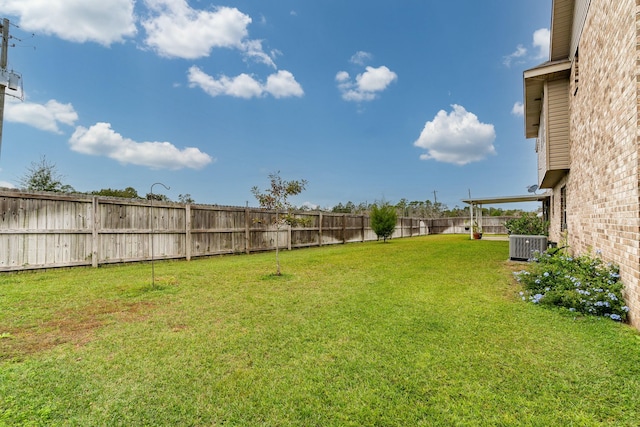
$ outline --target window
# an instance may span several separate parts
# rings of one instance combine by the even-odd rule
[[[543,216],[544,221],[549,221],[550,218],[551,206],[552,201],[549,199],[545,199],[542,204]]]
[[[567,214],[566,210],[567,200],[567,195],[566,186],[562,186],[560,190],[560,202],[561,228],[561,232],[563,232],[567,230]]]

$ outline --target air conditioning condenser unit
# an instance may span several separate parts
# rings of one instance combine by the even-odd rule
[[[529,235],[509,235],[509,252],[511,260],[529,260],[535,251],[542,252],[547,251],[548,245],[547,236]]]

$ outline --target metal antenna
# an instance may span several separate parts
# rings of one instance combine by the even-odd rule
[[[151,203],[150,205],[151,235],[151,255],[152,277],[152,287],[155,287],[155,281],[154,260],[154,227],[153,206],[153,202],[154,198],[153,187],[156,185],[162,185],[165,189],[169,190],[171,189],[159,181],[151,185],[150,194]]]

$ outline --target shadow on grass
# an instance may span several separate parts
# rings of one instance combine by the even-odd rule
[[[143,284],[142,286],[131,289],[125,293],[129,296],[138,296],[149,293],[161,293],[163,292],[172,293],[176,290],[179,283],[176,277],[172,276],[168,276],[166,277],[156,277],[155,282]]]
[[[266,275],[261,276],[261,280],[268,281],[287,281],[292,280],[294,276],[290,274],[283,273],[279,275],[275,273],[271,273]]]

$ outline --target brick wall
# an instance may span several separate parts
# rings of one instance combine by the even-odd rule
[[[620,265],[622,279],[626,287],[625,295],[631,311],[631,322],[640,329],[640,243],[640,217],[638,155],[640,123],[638,113],[638,102],[640,75],[638,66],[640,31],[636,14],[640,9],[635,0],[592,0],[590,8],[579,45],[578,75],[575,83],[576,66],[572,71],[570,90],[570,173],[554,189],[552,231],[552,238],[559,239],[560,187],[567,184],[567,236],[570,250],[577,253],[601,250],[604,259]]]

